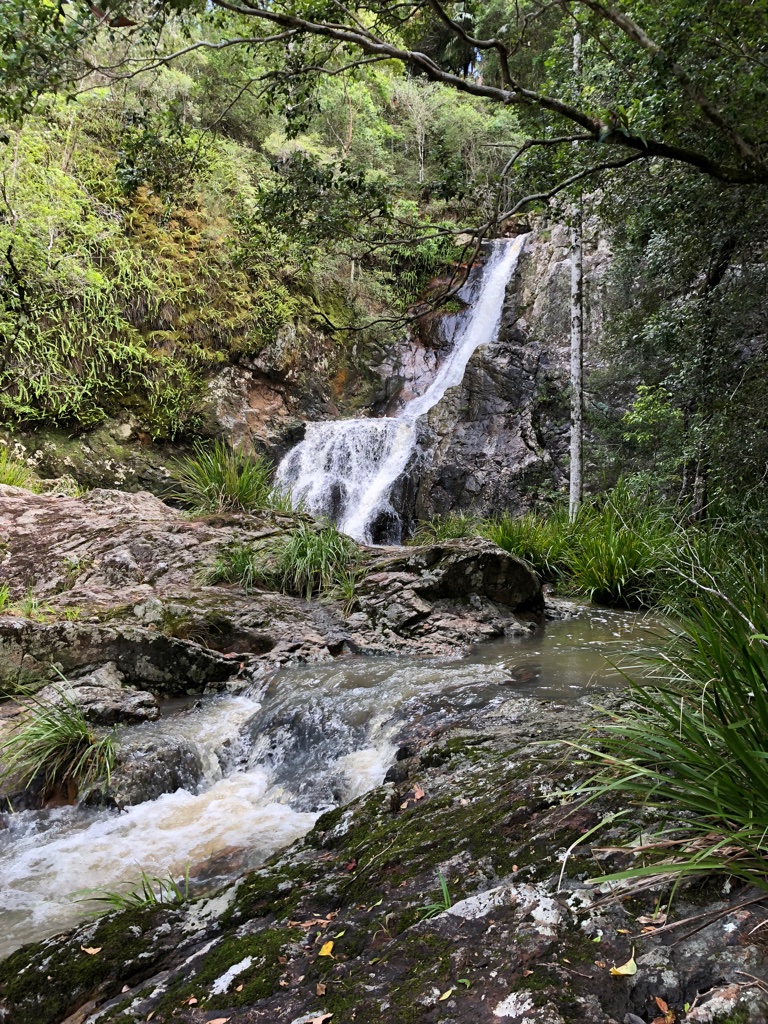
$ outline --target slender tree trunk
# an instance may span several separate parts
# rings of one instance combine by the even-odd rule
[[[583,487],[583,282],[581,202],[577,200],[572,210],[571,245],[570,345],[570,384],[571,406],[570,443],[569,517],[572,522],[577,515],[582,499]],[[578,77],[580,72],[581,38],[579,33],[575,32],[573,38],[574,93],[578,93]]]
[[[574,222],[571,229],[571,244],[570,353],[570,383],[571,405],[570,455],[569,512],[571,522],[575,519],[582,500],[583,486],[583,292],[582,235],[580,209],[576,208],[574,212]]]

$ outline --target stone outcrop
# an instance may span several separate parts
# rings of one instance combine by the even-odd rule
[[[250,544],[267,565],[296,519],[284,515],[188,517],[150,494],[95,490],[80,498],[34,494],[17,488],[0,487],[1,571],[16,601],[0,618],[0,681],[6,688],[60,678],[59,673],[78,677],[110,662],[113,684],[163,695],[242,687],[257,674],[286,663],[330,659],[346,652],[455,653],[480,640],[529,627],[541,610],[540,582],[525,564],[483,540],[379,553],[375,548],[362,553],[360,593],[347,605],[330,597],[320,602],[266,590],[246,592],[237,585],[207,585],[203,574],[221,548],[236,541]],[[105,676],[89,676],[92,700],[107,699]],[[143,700],[132,693],[129,703]]]
[[[764,952],[765,895],[734,883],[683,884],[676,892],[668,921],[658,910],[669,894],[669,883],[631,888],[590,879],[637,864],[643,855],[619,849],[656,824],[637,811],[595,830],[604,814],[618,806],[563,804],[559,794],[589,770],[572,749],[552,743],[553,735],[577,736],[595,714],[586,701],[565,707],[541,701],[512,699],[489,717],[481,712],[446,736],[403,745],[398,778],[345,807],[324,814],[304,839],[236,883],[179,907],[157,905],[112,915],[18,951],[0,965],[0,1018],[7,1024],[113,1024],[227,1022],[231,1024],[346,1024],[497,1024],[673,1024],[762,1024],[768,1016],[768,968]],[[440,893],[439,876],[445,880],[450,898]]]

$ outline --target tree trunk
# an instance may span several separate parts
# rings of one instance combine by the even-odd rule
[[[575,519],[582,500],[583,486],[583,459],[582,454],[583,432],[583,290],[582,233],[580,211],[577,207],[574,211],[574,222],[571,229],[571,290],[570,311],[571,339],[570,358],[570,383],[571,405],[569,511],[570,521]]]
[[[581,200],[574,204],[572,211],[571,244],[570,349],[570,388],[571,400],[569,516],[572,523],[575,519],[582,501],[583,487],[583,458],[582,454],[583,434],[583,284]],[[573,33],[573,57],[574,93],[578,96],[578,82],[580,71],[581,49],[581,38],[578,32]]]

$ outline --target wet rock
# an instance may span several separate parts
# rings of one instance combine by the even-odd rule
[[[80,706],[87,721],[100,725],[133,724],[156,719],[160,716],[159,702],[153,694],[124,686],[124,676],[113,661],[84,675],[70,679],[64,684],[46,686],[38,692],[37,699],[43,702],[60,700],[62,696]]]
[[[260,674],[285,664],[330,660],[349,650],[364,652],[455,653],[483,639],[526,631],[518,611],[541,609],[540,582],[525,565],[484,541],[451,542],[441,546],[396,549],[384,556],[369,550],[363,563],[368,578],[362,583],[354,612],[329,599],[321,603],[267,591],[247,593],[237,586],[207,586],[202,572],[225,544],[248,542],[267,561],[295,519],[277,514],[218,516],[192,520],[150,494],[94,490],[82,498],[33,494],[18,488],[0,487],[0,534],[7,542],[0,550],[2,573],[16,599],[31,590],[39,605],[29,616],[0,615],[0,686],[35,685],[113,662],[127,685],[161,695],[243,687]]]
[[[199,755],[192,743],[182,737],[165,734],[147,738],[139,734],[123,733],[116,749],[116,761],[109,784],[104,787],[95,787],[85,798],[85,802],[94,806],[109,805],[121,808],[153,800],[165,793],[172,793],[179,789],[195,791],[203,776],[203,766]]]
[[[630,901],[589,880],[597,871],[596,846],[631,839],[651,821],[619,819],[610,835],[591,832],[610,807],[562,805],[558,792],[579,777],[579,756],[552,745],[543,760],[541,746],[514,739],[509,723],[495,721],[483,737],[469,730],[440,743],[440,758],[427,746],[418,762],[412,757],[407,792],[389,784],[321,817],[310,834],[268,864],[206,898],[178,908],[154,908],[112,916],[15,953],[0,966],[0,1009],[7,1024],[58,1024],[83,1007],[83,1024],[138,1024],[147,1020],[196,1024],[225,1017],[232,1024],[310,1021],[324,1014],[364,1024],[509,1022],[513,1024],[646,1024],[659,1016],[658,998],[666,1001],[679,1024],[761,1024],[768,1016],[768,972],[760,926],[766,917],[763,894],[742,888],[715,897],[697,882],[677,888],[671,922],[683,928],[640,934],[637,918],[649,912],[670,888],[638,889]],[[520,725],[531,729],[547,712],[546,702],[522,705]],[[638,970],[634,976],[611,976],[610,967],[627,961],[634,949]],[[449,885],[450,905],[441,905],[438,871]],[[585,727],[587,706],[573,710],[574,726]],[[213,860],[206,871],[210,879],[226,868]],[[333,942],[332,957],[319,955],[328,941]],[[237,862],[243,851],[230,850],[223,856]],[[101,949],[89,957],[81,947]]]

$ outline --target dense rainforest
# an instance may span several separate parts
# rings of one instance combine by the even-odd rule
[[[110,1021],[450,1024],[509,1017],[513,1024],[757,1024],[768,1019],[768,575],[768,7],[755,0],[234,0],[9,0],[0,7],[0,669],[0,837],[0,1019],[11,1024],[93,1024]]]

